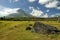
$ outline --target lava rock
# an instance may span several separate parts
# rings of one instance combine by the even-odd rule
[[[29,24],[29,26],[32,26],[32,24]]]
[[[29,27],[26,27],[26,30],[31,30],[33,28]]]
[[[45,24],[39,22],[35,22],[34,26],[33,27],[33,32],[44,34],[54,34],[58,32],[59,30],[55,27],[49,25],[45,25]]]

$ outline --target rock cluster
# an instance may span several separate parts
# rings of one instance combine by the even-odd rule
[[[26,30],[31,30],[32,28],[31,29],[32,24],[29,24],[26,28]]]

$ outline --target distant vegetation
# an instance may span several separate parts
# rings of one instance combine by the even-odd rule
[[[43,21],[47,20],[48,21],[59,21],[60,19],[60,17],[56,17],[50,18],[43,18],[31,17],[24,17],[16,18],[12,18],[0,17],[0,20],[4,20],[13,21],[41,21],[39,20]]]

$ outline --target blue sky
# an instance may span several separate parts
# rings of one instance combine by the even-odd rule
[[[52,17],[58,15],[60,15],[60,0],[0,0],[0,16],[3,16],[8,15],[12,13],[12,11],[17,12],[18,9],[22,9],[23,10],[27,13],[29,13],[34,16],[39,17]]]

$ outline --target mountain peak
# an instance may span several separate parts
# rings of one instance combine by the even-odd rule
[[[5,17],[13,18],[17,18],[26,17],[30,17],[32,15],[30,15],[23,10],[22,9],[18,9],[20,10],[17,10],[17,13],[13,13]]]

